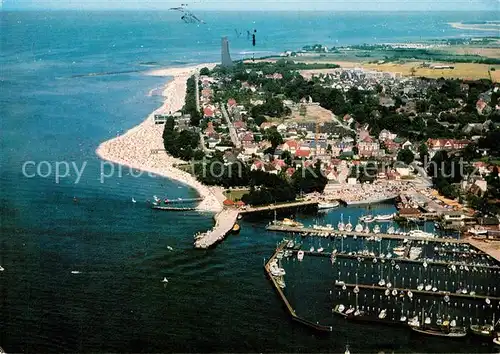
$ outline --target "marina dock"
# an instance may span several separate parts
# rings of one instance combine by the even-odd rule
[[[237,220],[238,215],[239,211],[235,209],[225,209],[215,215],[215,226],[210,230],[204,233],[200,234],[195,237],[195,241],[194,245],[196,249],[197,248],[206,249],[220,241],[224,239],[224,238],[232,229]]]
[[[196,210],[196,207],[177,207],[159,206],[152,206],[152,209],[158,210],[169,211],[191,211]]]
[[[438,238],[440,237],[431,238],[412,236],[412,237],[403,235],[389,234],[380,233],[376,234],[372,233],[363,233],[352,231],[328,231],[305,227],[301,227],[280,225],[271,224],[266,227],[266,230],[271,231],[290,233],[307,234],[313,236],[317,236],[322,237],[318,234],[327,233],[333,235],[333,234],[343,236],[352,236],[368,238],[371,237],[377,237],[385,239],[390,239],[401,240],[408,239],[420,241],[429,241],[447,243],[467,243],[467,241],[463,240],[448,238]]]
[[[422,290],[413,289],[401,288],[394,287],[389,290],[395,290],[399,293],[403,292],[406,293],[411,290],[412,293],[416,294],[429,295],[434,296],[439,295],[443,296],[448,295],[450,298],[455,297],[465,299],[463,298],[472,299],[480,299],[484,300],[486,299],[499,301],[500,297],[489,296],[481,295],[474,295],[440,291],[435,292]],[[359,289],[372,290],[377,290],[384,291],[389,288],[376,285],[352,284],[344,283],[346,284],[333,284],[337,287],[342,287],[353,288],[358,287]]]
[[[280,297],[292,319],[293,320],[313,329],[317,330],[321,332],[331,332],[333,327],[319,324],[305,319],[298,316],[286,297],[282,289],[281,289],[272,275],[270,271],[270,265],[275,259],[278,253],[284,249],[287,243],[283,242],[282,244],[278,246],[274,254],[264,266],[266,274],[273,284],[276,291]]]

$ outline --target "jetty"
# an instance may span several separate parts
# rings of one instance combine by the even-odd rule
[[[169,211],[191,211],[196,210],[196,207],[177,207],[159,206],[152,206],[152,209],[158,210]]]
[[[195,240],[194,244],[195,248],[206,249],[220,241],[224,239],[227,234],[231,231],[238,218],[239,211],[231,208],[227,208],[215,215],[215,226],[210,230],[204,233],[195,236]]]
[[[434,296],[439,295],[443,296],[447,295],[450,297],[464,298],[471,299],[481,299],[500,300],[500,297],[489,296],[483,295],[474,295],[443,291],[437,291],[437,292],[421,290],[414,289],[400,288],[390,288],[391,291],[395,289],[398,293],[410,291],[415,294],[430,295]],[[345,283],[340,284],[338,283],[334,283],[335,287],[340,287],[353,288],[358,287],[359,289],[372,290],[377,290],[384,291],[389,288],[386,287],[375,285],[351,284]]]
[[[269,224],[265,230],[272,231],[290,233],[307,234],[311,236],[316,236],[323,237],[319,235],[328,233],[329,237],[333,237],[334,235],[343,236],[352,236],[369,238],[370,237],[375,237],[387,239],[393,239],[402,240],[406,239],[438,242],[445,243],[467,243],[467,240],[448,238],[433,237],[435,238],[413,236],[409,236],[393,234],[376,233],[366,233],[351,231],[343,231],[333,230],[329,231],[312,228],[283,225]]]
[[[319,202],[310,200],[308,201],[301,201],[282,203],[263,206],[251,207],[248,206],[240,210],[239,213],[243,215],[258,212],[272,211],[280,209],[284,209],[296,207],[307,206],[317,205]]]
[[[282,289],[281,289],[272,275],[270,269],[270,265],[275,259],[278,253],[284,249],[287,243],[283,241],[277,248],[275,252],[265,265],[264,268],[266,273],[268,277],[272,282],[275,289],[283,303],[292,319],[293,320],[302,324],[308,327],[321,332],[330,332],[333,330],[332,326],[327,326],[307,320],[303,318],[298,316],[286,297]]]

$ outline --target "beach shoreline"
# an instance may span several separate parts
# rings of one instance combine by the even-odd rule
[[[96,150],[96,154],[103,160],[175,180],[195,189],[204,200],[195,208],[200,211],[215,212],[222,210],[224,198],[222,187],[209,187],[197,181],[195,177],[188,173],[176,168],[175,165],[184,162],[167,154],[164,150],[162,134],[163,134],[164,124],[155,125],[154,120],[154,114],[163,114],[180,110],[184,104],[186,92],[187,79],[198,70],[204,67],[213,68],[216,64],[201,64],[193,66],[159,69],[151,71],[145,74],[155,76],[169,76],[173,79],[167,82],[162,93],[164,100],[163,104],[155,110],[142,122],[121,135],[101,143]]]

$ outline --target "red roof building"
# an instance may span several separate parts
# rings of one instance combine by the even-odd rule
[[[209,107],[205,107],[203,111],[204,112],[204,116],[209,118],[213,118],[214,116],[214,111]]]

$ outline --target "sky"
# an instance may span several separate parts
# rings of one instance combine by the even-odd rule
[[[189,8],[201,10],[281,10],[352,11],[492,11],[498,13],[500,19],[500,0],[370,0],[249,0],[195,0],[191,1],[185,0],[0,0],[3,5],[3,10],[20,9],[75,9],[79,10],[94,9],[114,9],[118,10],[145,9],[165,9],[187,3]]]

